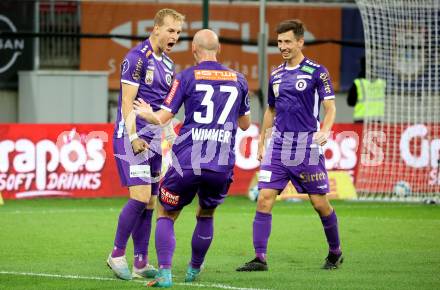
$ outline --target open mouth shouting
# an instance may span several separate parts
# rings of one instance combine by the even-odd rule
[[[171,41],[167,43],[166,46],[165,50],[167,53],[171,51],[171,50],[174,46],[176,43],[177,42]]]

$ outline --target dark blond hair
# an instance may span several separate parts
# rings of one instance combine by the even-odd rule
[[[305,27],[303,23],[303,22],[297,19],[293,19],[291,20],[286,20],[278,24],[277,28],[276,30],[277,34],[286,33],[284,32],[292,31],[294,35],[297,39],[305,37],[304,36]]]
[[[164,22],[164,18],[167,16],[171,16],[174,20],[184,22],[185,18],[186,17],[182,14],[174,10],[174,9],[165,8],[160,10],[156,13],[156,14],[154,18],[154,25],[162,26]]]

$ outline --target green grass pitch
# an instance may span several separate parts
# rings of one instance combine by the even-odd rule
[[[308,202],[296,203],[278,202],[274,209],[272,233],[268,251],[269,272],[249,273],[235,273],[235,268],[253,257],[252,238],[252,223],[256,205],[243,197],[230,197],[216,212],[214,240],[206,259],[204,270],[197,285],[183,285],[184,272],[190,257],[190,242],[195,222],[193,205],[184,210],[175,227],[177,244],[174,260],[173,270],[175,289],[388,289],[440,289],[440,207],[415,204],[333,202],[339,218],[340,232],[345,261],[341,269],[334,271],[323,271],[320,267],[327,252],[325,238],[319,219]],[[106,257],[111,249],[118,216],[125,199],[43,199],[37,200],[7,201],[0,209],[0,289],[142,289],[145,283],[117,281],[105,264]],[[151,263],[156,264],[153,230],[149,250]],[[130,265],[132,260],[132,243],[130,239],[127,254]]]

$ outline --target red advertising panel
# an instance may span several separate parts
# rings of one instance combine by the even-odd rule
[[[96,197],[127,196],[127,189],[121,187],[113,154],[112,144],[113,124],[95,124],[73,125],[68,124],[50,125],[7,124],[0,126],[0,191],[6,199],[52,196],[67,197]],[[359,159],[357,152],[362,126],[357,124],[335,124],[332,136],[325,147],[326,165],[329,170],[346,170],[352,173],[355,169]],[[236,165],[234,169],[234,181],[230,189],[230,195],[245,194],[248,190],[249,185],[259,167],[259,163],[256,158],[257,152],[259,129],[257,125],[253,124],[247,131],[239,131],[236,138]]]
[[[358,190],[371,193],[388,193],[396,191],[394,187],[399,184],[403,183],[407,186],[409,191],[416,193],[425,193],[440,192],[440,124],[415,124],[411,125],[399,124],[391,125],[382,124],[377,130],[366,132],[364,136],[362,156],[359,167],[359,172],[357,175],[356,186]]]
[[[329,170],[341,170],[348,171],[354,178],[360,156],[360,144],[362,144],[362,124],[335,124],[332,129],[332,133],[326,145],[323,147],[326,159],[326,168]],[[231,185],[230,194],[242,194],[248,191],[251,181],[259,167],[259,163],[256,158],[257,156],[259,128],[254,124],[246,131],[239,131],[236,138],[236,165],[234,171],[234,183]]]
[[[127,190],[119,186],[118,175],[112,152],[112,140],[113,126],[109,124],[69,125],[37,125],[7,124],[0,126],[0,190],[5,198],[27,198],[47,196],[80,197],[93,197],[122,196],[127,194]]]
[[[83,33],[108,34],[117,34],[146,36],[152,29],[154,15],[160,9],[167,7],[175,9],[186,16],[186,20],[181,36],[191,36],[202,27],[202,6],[198,4],[175,3],[171,4],[145,3],[129,3],[100,2],[82,2],[81,28]],[[278,5],[268,5],[266,12],[266,19],[270,40],[276,40],[275,26],[280,22],[287,19],[298,18],[304,21],[307,29],[305,36],[305,40],[326,39],[341,39],[341,9],[337,7],[324,7],[289,5]],[[121,38],[101,39],[81,38],[80,70],[104,70],[109,72],[109,84],[111,89],[119,89],[120,65],[124,56],[137,42]],[[257,3],[241,4],[217,4],[210,4],[210,27],[222,37],[246,41],[257,39],[259,30],[259,8]],[[229,45],[223,44],[221,50],[220,61],[231,68],[242,72],[248,80],[250,89],[255,90],[259,88],[258,81],[258,51],[257,46],[242,45]],[[334,44],[325,44],[305,48],[304,52],[306,56],[326,66],[331,75],[335,89],[339,88],[340,47]],[[191,49],[191,43],[187,41],[181,41],[174,48],[170,56],[175,61],[177,72],[194,64]],[[268,57],[269,67],[277,67],[282,61],[278,49],[271,46],[268,50]]]

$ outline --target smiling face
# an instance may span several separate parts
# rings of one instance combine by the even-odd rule
[[[290,63],[291,62],[300,57],[302,57],[302,53],[301,51],[303,47],[304,43],[304,38],[302,37],[296,38],[292,30],[289,30],[289,31],[278,34],[278,47],[281,53],[283,60],[284,60]]]
[[[181,33],[182,29],[183,21],[177,20],[171,16],[168,15],[163,18],[163,22],[161,25],[157,24],[154,26],[153,33],[157,40],[157,48],[159,53],[163,52],[170,53],[172,49],[177,42]]]

